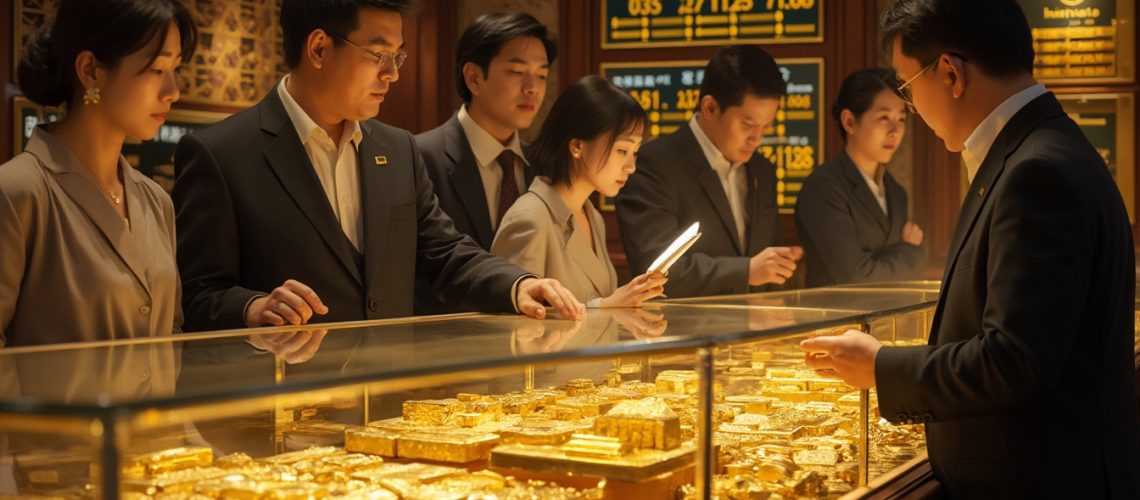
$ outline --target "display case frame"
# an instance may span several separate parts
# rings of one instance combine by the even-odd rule
[[[453,359],[413,366],[373,366],[354,373],[327,374],[305,378],[290,378],[290,365],[279,358],[273,358],[273,383],[219,385],[208,390],[154,398],[128,398],[119,401],[98,397],[83,402],[0,396],[0,428],[18,420],[50,418],[81,430],[87,425],[101,442],[100,471],[121,471],[125,450],[136,428],[155,428],[217,413],[227,404],[259,405],[280,410],[289,396],[341,391],[367,394],[371,390],[387,391],[429,387],[470,377],[509,374],[521,376],[532,389],[534,366],[680,354],[692,356],[699,375],[697,445],[695,486],[699,496],[704,497],[712,485],[716,460],[712,454],[714,383],[717,350],[745,343],[805,336],[815,332],[854,326],[870,333],[875,323],[910,314],[918,315],[923,325],[928,324],[936,293],[919,285],[895,285],[900,289],[870,287],[822,289],[697,299],[670,300],[647,306],[647,310],[664,313],[668,319],[676,317],[715,321],[731,314],[775,311],[792,316],[793,321],[781,325],[785,319],[736,328],[727,323],[711,326],[708,331],[681,331],[651,339],[628,339],[550,352],[496,354],[466,359]],[[161,346],[211,342],[242,343],[252,335],[288,334],[296,329],[281,327],[178,335],[172,338],[150,338],[54,346],[23,347],[0,351],[0,361],[39,356],[71,355],[100,350]],[[413,326],[425,332],[448,328],[477,330],[481,323],[488,331],[501,330],[510,322],[551,325],[564,320],[533,320],[526,318],[466,314],[321,325],[336,330],[368,329],[370,333]],[[122,495],[122,474],[105,474],[101,479],[100,495],[110,498]],[[867,434],[862,435],[860,486],[868,485]],[[867,391],[862,391],[862,427],[866,429],[869,412]],[[589,314],[606,316],[612,312],[592,310]],[[783,306],[769,305],[782,300]],[[808,320],[795,319],[797,314]]]

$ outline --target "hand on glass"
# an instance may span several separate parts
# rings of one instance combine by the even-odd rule
[[[547,315],[545,305],[551,305],[563,319],[582,319],[585,315],[585,305],[576,299],[571,292],[554,279],[527,278],[518,283],[516,304],[520,312],[530,317],[543,320]]]
[[[328,313],[328,309],[314,291],[309,287],[295,280],[290,279],[267,295],[253,300],[246,309],[246,325],[250,327],[267,326],[299,325],[308,323],[314,314],[323,315]]]
[[[867,389],[875,387],[875,361],[878,351],[882,346],[880,342],[870,335],[859,331],[849,330],[840,335],[816,337],[802,341],[799,346],[805,353],[805,362],[809,368],[826,377],[839,379],[859,389]]]
[[[758,286],[770,283],[780,285],[784,284],[794,273],[797,267],[796,262],[803,257],[803,247],[795,246],[789,247],[768,247],[750,259],[749,268],[749,285]]]
[[[611,313],[621,326],[633,336],[638,339],[647,339],[660,337],[667,330],[668,322],[663,314],[642,308],[630,308],[626,309],[614,309]]]
[[[514,342],[518,353],[526,354],[552,352],[560,350],[577,334],[584,321],[557,321],[541,322],[529,320],[520,320],[521,322],[515,328]]]
[[[641,307],[644,302],[652,298],[663,295],[664,291],[663,286],[668,280],[662,273],[647,273],[638,276],[625,285],[619,288],[611,295],[602,299],[600,305],[604,308],[632,308]]]
[[[327,333],[327,329],[318,329],[289,332],[258,334],[249,336],[248,342],[253,346],[259,349],[270,352],[287,363],[292,364],[303,363],[309,360],[316,353]]]

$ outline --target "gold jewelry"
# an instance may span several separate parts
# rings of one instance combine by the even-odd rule
[[[92,105],[99,104],[101,101],[100,89],[97,87],[87,87],[83,99],[85,105]]]
[[[119,205],[123,202],[121,196],[114,193],[109,190],[106,190],[115,205]]]

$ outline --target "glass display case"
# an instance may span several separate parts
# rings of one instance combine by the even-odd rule
[[[179,335],[175,337],[0,350],[0,495],[123,498],[501,498],[764,498],[768,495],[813,498],[858,495],[866,485],[886,481],[925,456],[921,426],[895,426],[878,417],[875,392],[857,390],[806,369],[797,343],[812,336],[858,330],[893,344],[922,343],[929,328],[937,287],[919,282],[653,302],[641,309],[590,310],[583,321],[472,314],[312,326],[310,330],[275,328]]]

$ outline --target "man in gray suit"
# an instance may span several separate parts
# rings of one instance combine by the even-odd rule
[[[636,171],[616,199],[618,221],[632,274],[642,273],[685,227],[700,221],[702,236],[688,252],[670,268],[666,293],[673,297],[747,293],[767,284],[783,284],[794,272],[803,249],[796,247],[783,247],[776,198],[776,168],[757,152],[765,128],[774,121],[780,99],[786,92],[786,84],[773,57],[755,46],[734,46],[720,49],[706,66],[701,87],[699,109],[687,125],[642,147]]]
[[[525,156],[518,130],[531,126],[544,99],[549,68],[556,56],[556,45],[548,30],[533,17],[524,13],[502,14],[494,13],[480,16],[463,33],[458,44],[455,74],[457,89],[465,104],[443,125],[417,136],[416,141],[442,209],[453,219],[458,232],[468,235],[484,250],[489,250],[502,216],[519,196],[526,191],[534,175]],[[415,306],[416,315],[456,312],[455,308],[442,302],[421,270],[417,270]]]

